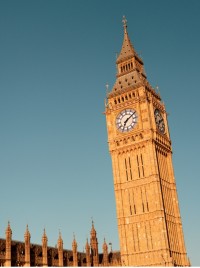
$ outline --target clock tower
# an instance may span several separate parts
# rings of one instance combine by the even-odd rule
[[[107,126],[109,150],[112,160],[113,175],[120,245],[121,259],[123,266],[188,266],[189,262],[187,256],[184,241],[182,226],[172,162],[172,150],[167,118],[167,112],[159,94],[155,91],[149,83],[145,73],[142,59],[139,57],[130,41],[127,30],[127,20],[123,17],[124,37],[122,48],[116,62],[117,66],[117,70],[116,81],[111,92],[108,93],[105,110]]]

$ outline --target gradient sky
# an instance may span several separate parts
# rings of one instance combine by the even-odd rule
[[[64,242],[64,248],[70,249],[74,231],[78,244],[78,250],[82,251],[91,228],[91,217],[93,217],[98,236],[100,251],[105,236],[107,242],[112,242],[114,251],[119,249],[111,160],[108,150],[105,118],[104,113],[105,85],[108,81],[111,90],[115,80],[116,71],[115,67],[116,53],[120,51],[123,39],[122,15],[127,17],[129,36],[136,50],[143,58],[148,79],[153,87],[158,86],[169,115],[169,121],[173,150],[173,159],[186,246],[192,265],[200,266],[199,248],[200,236],[200,193],[200,141],[199,106],[200,96],[199,82],[200,62],[200,0],[180,1],[108,0],[73,0],[69,1],[58,0],[0,0],[0,7],[0,174],[1,182],[0,209],[0,237],[4,238],[8,220],[10,220],[14,240],[23,240],[27,223],[31,233],[31,242],[40,244],[44,226],[48,237],[48,245],[55,246],[60,228]]]

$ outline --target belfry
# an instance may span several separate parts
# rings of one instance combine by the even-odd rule
[[[118,229],[120,244],[121,262],[123,266],[189,266],[189,261],[187,256],[185,247],[177,194],[172,161],[172,149],[166,111],[165,106],[161,99],[160,95],[152,87],[149,83],[146,76],[142,59],[139,57],[130,41],[127,30],[127,22],[124,16],[123,20],[124,38],[121,51],[116,61],[117,67],[116,81],[111,91],[107,95],[105,111],[107,125],[108,141],[112,162],[115,195],[118,224]]]

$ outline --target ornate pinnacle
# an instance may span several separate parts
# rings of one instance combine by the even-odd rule
[[[6,232],[11,232],[12,233],[10,225],[10,221],[8,221],[8,226],[7,224]]]
[[[124,30],[125,33],[126,31],[127,25],[127,21],[125,16],[123,16],[123,21],[122,19]]]

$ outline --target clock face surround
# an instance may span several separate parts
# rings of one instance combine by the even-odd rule
[[[159,131],[163,134],[165,133],[165,127],[164,120],[162,116],[160,111],[157,109],[156,108],[154,112],[155,120],[156,124]]]
[[[135,126],[137,122],[137,118],[138,118],[136,111],[132,109],[125,109],[121,111],[116,118],[116,125],[117,129],[121,132],[128,132],[132,130]]]

